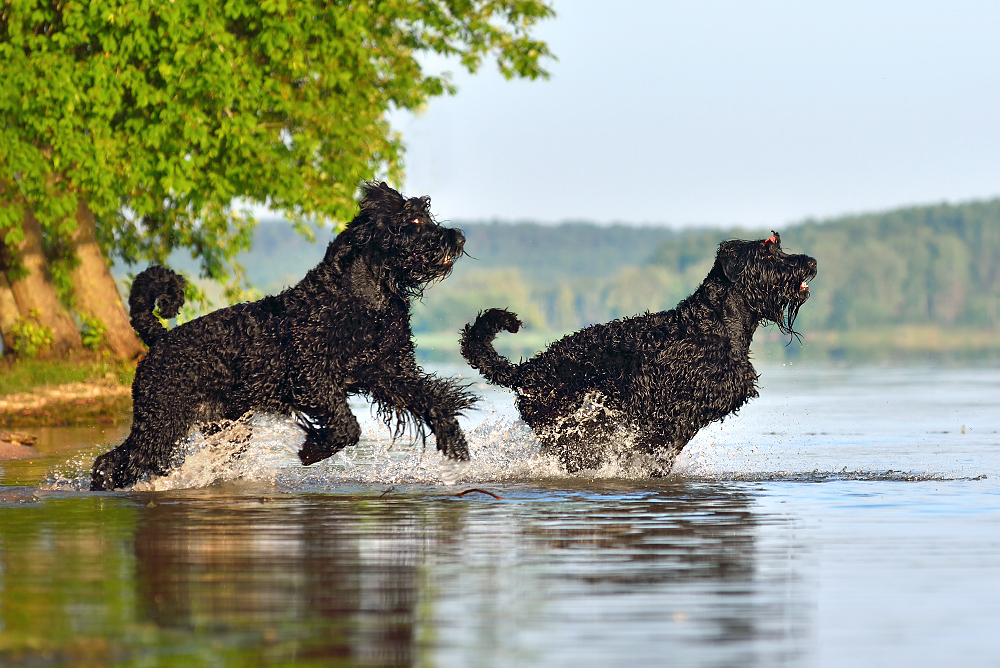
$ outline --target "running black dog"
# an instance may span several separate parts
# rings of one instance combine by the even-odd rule
[[[514,313],[496,308],[480,314],[474,324],[465,326],[461,336],[462,355],[492,383],[516,390],[519,413],[540,438],[544,452],[557,455],[570,472],[599,466],[606,457],[609,444],[627,433],[632,440],[631,450],[649,458],[653,475],[669,472],[678,453],[701,428],[734,412],[757,394],[757,375],[749,359],[749,347],[756,328],[764,321],[774,322],[784,334],[794,335],[793,322],[809,295],[808,282],[817,274],[817,260],[805,255],[788,255],[781,250],[778,233],[761,241],[727,241],[720,244],[714,266],[700,287],[673,310],[594,325],[561,339],[528,361],[515,365],[497,354],[491,343],[499,331],[517,332],[521,324]]]
[[[387,423],[396,422],[397,434],[411,420],[422,435],[425,425],[435,434],[437,448],[456,461],[470,458],[456,417],[475,400],[454,381],[424,373],[416,364],[410,324],[409,302],[430,282],[448,276],[466,241],[461,231],[436,225],[429,212],[429,197],[407,199],[384,183],[366,184],[358,216],[329,244],[323,261],[295,286],[278,295],[225,308],[166,331],[153,313],[154,304],[165,319],[175,316],[184,299],[184,278],[163,267],[151,266],[135,278],[129,300],[132,324],[150,349],[140,362],[133,385],[134,421],[126,442],[95,460],[90,488],[100,490],[130,486],[147,473],[162,475],[179,462],[178,443],[195,427],[238,418],[252,410],[295,416],[307,436],[298,456],[307,466],[358,442],[361,428],[348,406],[349,394],[369,394],[379,405],[379,414]]]

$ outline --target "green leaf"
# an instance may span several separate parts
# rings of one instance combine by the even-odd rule
[[[554,16],[550,5],[540,0],[391,0],[347,5],[319,0],[225,0],[222,4],[191,0],[87,0],[6,0],[0,25],[0,178],[3,202],[34,210],[50,235],[67,235],[78,198],[85,198],[98,218],[101,248],[126,262],[163,261],[173,249],[187,248],[202,261],[202,274],[229,285],[242,275],[233,258],[247,244],[256,221],[233,208],[232,202],[268,203],[295,220],[316,220],[339,226],[356,214],[355,196],[360,182],[376,177],[402,182],[403,146],[385,118],[390,108],[420,109],[432,97],[456,92],[448,77],[423,72],[420,56],[431,53],[453,57],[471,72],[492,58],[506,77],[545,78],[549,48],[530,34],[537,22]],[[19,218],[0,206],[0,227],[9,246],[18,240]]]

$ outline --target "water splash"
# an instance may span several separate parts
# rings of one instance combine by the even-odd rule
[[[39,486],[40,490],[55,491],[85,491],[90,489],[91,477],[91,471],[94,461],[94,456],[87,453],[79,453],[49,473],[44,483]]]
[[[194,489],[227,482],[255,483],[288,492],[331,490],[346,484],[379,485],[437,485],[536,482],[548,479],[605,480],[644,480],[659,466],[631,448],[633,439],[629,429],[616,427],[603,446],[605,453],[598,467],[569,475],[555,457],[540,454],[539,443],[529,427],[502,408],[488,412],[478,425],[465,427],[472,461],[456,464],[437,453],[432,436],[425,443],[411,438],[394,439],[387,426],[376,420],[363,421],[361,443],[317,464],[303,468],[296,453],[305,438],[300,428],[291,420],[269,415],[249,415],[210,435],[195,431],[183,444],[183,463],[165,476],[153,476],[135,485],[133,491]],[[773,432],[774,426],[755,424],[738,419],[714,424],[702,430],[679,455],[670,477],[722,481],[728,481],[942,480],[977,479],[962,472],[901,471],[869,461],[854,462],[817,461],[817,455],[799,435]],[[93,453],[80,453],[53,472],[42,487],[49,490],[80,491],[89,489]],[[589,403],[584,410],[599,411],[603,407]]]
[[[200,488],[223,482],[238,481],[268,485],[289,491],[324,490],[348,483],[393,485],[402,484],[452,485],[458,483],[515,481],[565,475],[557,462],[538,453],[538,444],[529,428],[521,422],[496,413],[467,433],[472,461],[457,463],[439,455],[432,436],[425,442],[410,438],[394,439],[389,429],[379,422],[371,421],[365,424],[359,444],[313,466],[302,467],[297,454],[305,435],[293,421],[270,415],[249,415],[239,420],[222,424],[220,429],[210,434],[196,431],[181,444],[183,462],[166,476],[150,476],[131,487],[132,491],[157,491]],[[43,488],[50,490],[80,491],[89,489],[92,454],[80,454],[50,474]]]

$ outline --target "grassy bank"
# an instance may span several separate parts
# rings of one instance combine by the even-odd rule
[[[122,385],[130,386],[135,373],[135,365],[131,363],[117,362],[88,358],[73,360],[42,360],[34,359],[22,360],[0,357],[0,396],[31,391],[38,387],[77,383],[101,381],[115,382]]]
[[[71,360],[14,360],[0,358],[0,427],[13,427],[103,424],[113,424],[130,419],[132,406],[130,389],[135,370],[134,364],[87,358]]]

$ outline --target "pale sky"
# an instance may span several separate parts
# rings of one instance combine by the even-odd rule
[[[918,0],[810,2],[604,0],[556,0],[557,17],[537,29],[560,60],[549,64],[550,81],[504,81],[489,64],[474,78],[455,70],[458,96],[434,99],[422,115],[394,118],[408,148],[406,193],[431,195],[436,214],[444,220],[588,220],[606,222],[775,226],[803,219],[893,208],[901,205],[1000,197],[1000,2],[922,2]]]

